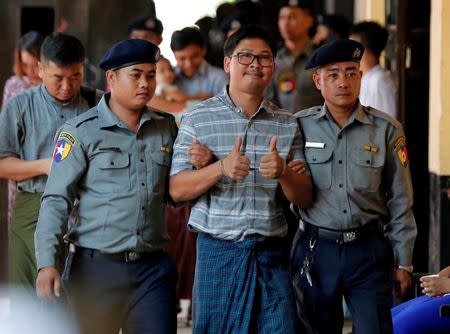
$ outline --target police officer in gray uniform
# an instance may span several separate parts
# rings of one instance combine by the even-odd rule
[[[12,286],[21,286],[35,298],[36,262],[34,252],[34,233],[38,217],[41,198],[50,168],[54,143],[53,139],[58,129],[67,121],[85,112],[99,101],[103,92],[80,86],[83,79],[84,69],[85,51],[81,42],[75,37],[67,34],[55,33],[45,38],[41,48],[41,59],[38,66],[42,84],[24,91],[9,100],[0,114],[0,178],[7,178],[17,181],[17,195],[12,222],[9,231],[9,281]],[[14,308],[15,301],[13,297],[12,302]]]
[[[103,57],[100,66],[104,71],[112,92],[105,95],[96,107],[83,115],[66,123],[59,134],[53,156],[52,168],[43,197],[35,238],[37,263],[39,270],[36,284],[38,296],[44,299],[52,299],[61,296],[61,274],[54,268],[57,239],[63,229],[74,198],[80,195],[79,212],[79,223],[64,236],[71,244],[62,281],[70,303],[73,307],[83,333],[117,333],[121,327],[125,333],[176,333],[176,311],[175,288],[177,276],[174,261],[162,250],[168,241],[165,224],[164,213],[172,148],[177,132],[177,128],[173,116],[145,108],[154,93],[155,87],[156,62],[159,58],[159,48],[153,44],[143,39],[130,39],[115,44]]]
[[[279,9],[278,20],[278,26],[284,45],[278,50],[275,62],[276,66],[272,81],[266,92],[266,97],[271,100],[280,107],[292,113],[314,106],[323,104],[323,99],[320,93],[316,88],[311,78],[313,72],[305,69],[304,66],[314,51],[314,47],[309,34],[314,28],[314,17],[312,11],[312,4],[310,0],[281,0],[276,2]]]
[[[300,306],[300,316],[309,323],[315,333],[342,333],[343,318],[342,301],[344,296],[352,314],[353,324],[353,333],[392,333],[391,307],[393,298],[392,293],[395,279],[398,295],[402,295],[411,283],[410,275],[413,247],[416,234],[416,226],[412,211],[412,188],[405,139],[400,123],[383,112],[361,105],[358,100],[361,77],[359,62],[363,53],[363,47],[360,43],[349,40],[337,40],[318,48],[305,68],[315,68],[313,80],[325,99],[324,106],[307,109],[295,114],[301,125],[305,140],[305,155],[315,186],[315,198],[312,208],[300,210],[305,230],[299,230],[292,251],[291,272]]]

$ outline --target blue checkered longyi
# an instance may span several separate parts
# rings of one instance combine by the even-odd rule
[[[249,333],[272,334],[280,333],[285,334],[296,333],[297,326],[296,309],[293,293],[289,280],[286,262],[282,257],[282,238],[271,238],[264,241],[257,241],[249,237],[241,242],[235,242],[216,239],[204,233],[200,233],[197,242],[197,255],[196,270],[193,294],[193,334],[245,334]]]

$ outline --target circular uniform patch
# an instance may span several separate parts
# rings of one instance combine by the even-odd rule
[[[296,79],[295,72],[290,70],[286,70],[286,71],[281,72],[278,76],[276,80],[279,92],[286,94],[289,94],[295,90],[296,84]]]

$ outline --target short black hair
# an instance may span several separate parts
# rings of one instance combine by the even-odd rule
[[[231,56],[240,42],[241,40],[255,38],[260,39],[266,42],[269,46],[271,50],[274,57],[276,56],[277,49],[274,41],[271,37],[269,32],[260,26],[254,25],[247,25],[240,28],[235,32],[225,41],[224,48],[224,54],[227,56]]]
[[[61,33],[53,33],[45,38],[41,48],[41,61],[51,61],[58,66],[63,67],[78,63],[83,63],[85,59],[85,50],[80,40],[73,36],[67,34]]]
[[[370,51],[375,54],[378,58],[384,49],[387,43],[388,37],[388,31],[383,27],[377,23],[373,21],[364,21],[359,23],[358,23],[353,26],[350,33],[359,36],[361,40],[360,41],[363,46]]]
[[[177,30],[172,34],[170,46],[173,51],[179,51],[183,49],[192,44],[200,46],[202,49],[205,45],[205,41],[203,38],[202,34],[198,28],[190,27],[186,27],[181,30]]]

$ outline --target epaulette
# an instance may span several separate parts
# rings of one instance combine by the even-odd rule
[[[304,109],[293,114],[294,117],[302,118],[316,115],[322,111],[322,106],[317,106],[306,109]]]
[[[161,119],[170,119],[174,121],[175,121],[175,117],[171,114],[157,109],[151,108],[148,109],[150,115],[152,118]]]
[[[83,123],[91,119],[98,118],[98,112],[97,108],[93,108],[88,111],[87,111],[76,117],[68,121],[67,120],[67,124],[71,125],[75,127],[78,127]]]
[[[399,121],[388,114],[384,112],[378,110],[372,107],[368,106],[363,106],[364,111],[373,116],[374,117],[380,118],[387,121],[392,124],[397,128],[401,127],[401,123]]]

